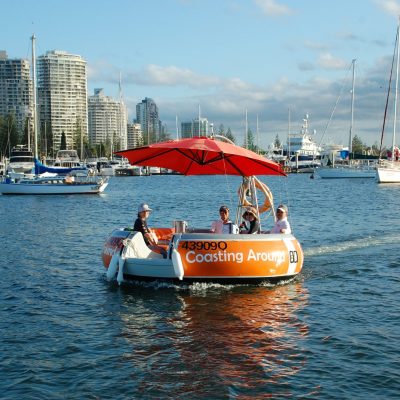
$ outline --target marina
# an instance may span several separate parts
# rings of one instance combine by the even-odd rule
[[[67,397],[74,399],[89,397],[110,398],[170,397],[179,398],[229,398],[231,392],[247,397],[371,398],[396,399],[399,392],[398,369],[399,344],[397,330],[400,262],[398,252],[400,233],[398,185],[377,185],[374,180],[310,180],[308,174],[291,174],[287,178],[271,177],[265,179],[278,201],[287,202],[290,207],[289,219],[294,233],[303,247],[305,259],[303,270],[294,280],[279,284],[239,285],[131,282],[119,286],[116,281],[108,282],[101,258],[103,242],[117,225],[132,227],[140,201],[147,201],[154,208],[148,226],[173,225],[173,219],[188,220],[194,225],[208,228],[217,216],[220,205],[235,197],[241,177],[171,175],[138,177],[112,177],[107,191],[99,196],[0,196],[2,256],[1,260],[0,311],[1,391],[11,398],[25,397],[26,393],[35,398]],[[386,229],[389,218],[393,223],[390,232]],[[167,187],[171,196],[164,196]]]
[[[69,2],[39,2],[27,9],[18,2],[9,2],[0,29],[4,43],[0,50],[0,381],[0,400],[165,399],[193,400],[302,399],[373,399],[396,400],[400,398],[399,302],[400,294],[400,158],[397,107],[400,55],[400,0],[367,2],[325,2],[324,7],[281,0],[201,2],[122,2],[123,12],[111,2]]]

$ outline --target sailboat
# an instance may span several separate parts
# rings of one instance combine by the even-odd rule
[[[354,116],[354,105],[355,83],[355,67],[356,59],[352,59],[352,80],[351,103],[351,117],[349,133],[349,144],[348,151],[343,149],[338,153],[342,155],[349,161],[345,163],[335,164],[335,157],[339,150],[332,151],[329,157],[331,164],[330,166],[322,166],[315,169],[316,176],[325,179],[350,178],[374,178],[376,174],[375,162],[371,160],[365,159],[359,160],[351,159],[352,151],[353,128]]]
[[[386,102],[384,118],[381,137],[381,142],[380,149],[382,149],[383,140],[388,104],[391,85],[393,68],[395,60],[396,58],[396,74],[395,85],[394,108],[394,115],[393,128],[392,143],[390,159],[384,160],[380,158],[376,171],[376,178],[378,183],[400,183],[400,172],[399,149],[395,144],[396,136],[397,110],[398,77],[399,73],[399,33],[400,21],[397,27],[395,46],[392,62],[392,66],[390,75],[387,99]]]

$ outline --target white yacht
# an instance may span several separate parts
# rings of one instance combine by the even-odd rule
[[[33,152],[25,145],[18,145],[12,148],[7,168],[7,172],[22,173],[20,174],[30,173],[34,167],[34,161]]]
[[[55,162],[54,163],[54,167],[71,168],[78,168],[83,167],[76,150],[59,150],[57,153]]]
[[[286,146],[284,148],[284,154],[286,154],[288,158],[288,166],[295,172],[313,172],[313,169],[321,164],[321,147],[316,142],[314,138],[315,132],[311,134],[308,129],[308,123],[309,115],[306,113],[300,133],[289,133]]]

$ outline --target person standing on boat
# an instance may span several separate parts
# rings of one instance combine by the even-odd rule
[[[288,215],[287,207],[282,204],[278,206],[276,214],[277,215],[277,219],[275,225],[271,230],[269,233],[273,233],[278,234],[280,233],[289,234],[291,233],[291,228],[289,223],[287,219],[287,213]]]
[[[220,234],[237,234],[239,231],[237,225],[232,222],[229,217],[229,208],[224,205],[220,207],[219,211],[220,215],[220,219],[212,222],[211,230],[213,233]]]
[[[156,252],[162,254],[165,259],[167,255],[166,250],[157,244],[157,238],[155,234],[151,231],[147,224],[147,220],[152,210],[147,204],[143,203],[138,206],[138,213],[137,218],[134,223],[134,227],[133,230],[142,233],[144,240],[146,244],[151,250]]]
[[[260,224],[258,218],[256,209],[252,207],[248,207],[242,216],[244,220],[244,221],[240,226],[240,233],[243,234],[255,234],[260,232]]]

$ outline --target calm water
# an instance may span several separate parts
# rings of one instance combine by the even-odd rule
[[[308,175],[291,175],[287,179],[263,177],[274,191],[276,204],[281,201],[289,203],[292,226],[305,251],[305,265],[302,273],[295,281],[276,286],[267,285],[251,286],[132,284],[121,286],[107,282],[100,258],[103,241],[114,228],[132,224],[138,202],[146,201],[154,208],[149,225],[172,226],[173,219],[186,219],[191,226],[206,227],[218,216],[218,208],[224,202],[234,208],[239,179],[234,177],[196,177],[166,176],[113,178],[104,195],[56,196],[0,196],[1,252],[0,273],[0,399],[78,399],[195,398],[230,399],[278,398],[341,399],[394,399],[400,397],[400,273],[400,185],[378,185],[372,180],[311,180]]]

